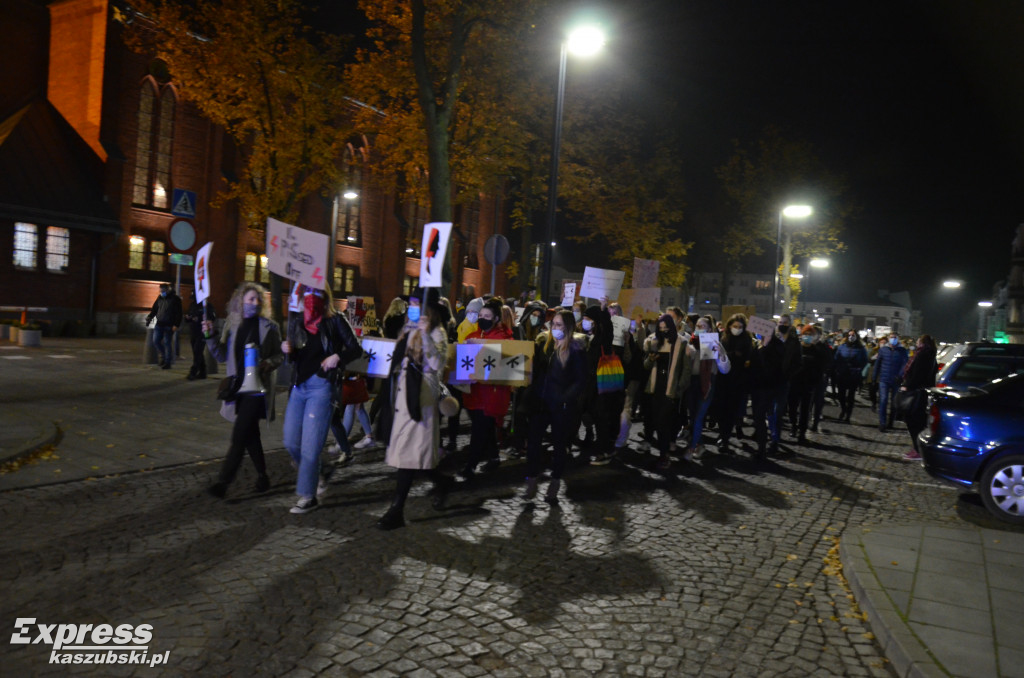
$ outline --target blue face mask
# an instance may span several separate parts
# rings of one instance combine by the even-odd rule
[[[420,306],[409,306],[407,311],[407,315],[408,319],[412,322],[418,322],[421,316]]]
[[[894,346],[898,345],[899,341],[898,338],[894,337],[890,339],[890,343],[893,347]]]
[[[259,304],[252,304],[244,303],[243,305],[242,314],[244,318],[251,318],[256,317],[259,311]]]

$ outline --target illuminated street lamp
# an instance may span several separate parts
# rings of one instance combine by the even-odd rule
[[[546,234],[547,247],[544,258],[540,291],[540,299],[545,300],[550,287],[553,252],[555,241],[555,224],[558,190],[557,188],[566,72],[567,56],[570,51],[574,56],[587,57],[597,54],[605,44],[605,35],[599,28],[592,26],[586,26],[573,29],[561,44],[552,151],[549,182]]]
[[[947,280],[943,282],[943,287],[949,289],[959,289],[962,285],[961,281],[953,280]]]
[[[771,312],[774,318],[776,314],[776,303],[780,278],[779,268],[781,264],[782,242],[782,227],[784,218],[797,219],[805,218],[811,215],[813,211],[811,207],[806,205],[789,205],[780,210],[779,217],[776,244],[776,262],[773,288]],[[790,235],[787,231],[785,246],[785,261],[786,285],[790,274]]]
[[[831,261],[826,258],[817,257],[809,260],[809,266],[813,268],[820,269],[829,268]],[[806,315],[806,297],[808,296],[810,279],[811,279],[809,272],[806,276],[807,282],[803,287],[801,296],[803,300],[801,305],[803,309],[802,315]],[[797,278],[798,274],[791,274],[790,278]],[[812,312],[817,316],[817,309],[812,309]],[[806,277],[800,274],[800,278]],[[822,317],[817,319],[821,321]]]

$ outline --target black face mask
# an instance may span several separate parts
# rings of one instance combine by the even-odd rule
[[[778,325],[778,330],[781,335],[785,335],[787,334],[789,330],[789,326],[787,325]]]
[[[487,331],[492,328],[494,323],[493,319],[487,319],[480,317],[477,322],[479,329],[483,331]]]

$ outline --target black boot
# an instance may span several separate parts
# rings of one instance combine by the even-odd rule
[[[560,479],[552,479],[546,491],[545,500],[549,505],[555,506],[559,504],[558,493],[561,483]]]
[[[266,492],[270,487],[270,483],[268,475],[259,475],[255,485],[255,492],[260,493]]]
[[[400,528],[405,526],[404,516],[402,508],[396,505],[392,505],[385,514],[381,517],[377,523],[378,528],[385,531]]]

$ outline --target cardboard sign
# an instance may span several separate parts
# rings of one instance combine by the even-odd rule
[[[201,303],[208,298],[210,293],[209,274],[209,256],[214,242],[208,242],[197,252],[196,259],[196,264],[194,270],[194,286],[197,303]]]
[[[378,329],[375,305],[375,301],[373,297],[350,296],[348,299],[348,308],[346,312],[350,322],[357,336],[362,336],[366,333],[374,331]]]
[[[632,279],[632,288],[652,288],[657,287],[657,281],[660,265],[659,260],[651,260],[634,258],[634,265]]]
[[[570,307],[574,302],[576,297],[577,285],[577,281],[563,282],[563,290],[560,305],[566,307]]]
[[[289,311],[299,313],[303,312],[303,301],[299,294],[300,283],[295,283],[292,287],[291,293],[289,297]]]
[[[752,333],[763,337],[773,335],[777,327],[777,323],[773,321],[755,316],[750,316],[747,323],[747,329]]]
[[[715,355],[712,351],[712,346],[720,344],[720,337],[717,331],[711,331],[707,332],[700,332],[696,333],[700,342],[700,360],[710,359],[714,359]]]
[[[477,383],[484,383],[495,385],[521,386],[528,385],[532,376],[532,362],[535,343],[528,341],[500,340],[472,340],[474,343],[461,343],[456,345],[455,369],[451,373],[449,381],[454,384]]]
[[[613,328],[613,345],[622,347],[626,345],[626,338],[629,334],[631,321],[630,318],[622,316],[612,316],[611,320]]]
[[[625,272],[619,271],[586,266],[579,294],[582,297],[597,299],[607,298],[611,302],[618,298],[623,283]]]
[[[656,288],[631,289],[621,290],[618,300],[626,317],[633,318],[639,316],[647,318],[660,316],[661,310],[661,288]]]
[[[329,247],[329,236],[297,227],[268,217],[266,231],[266,251],[268,259],[268,266],[271,272],[316,289],[324,289]]]
[[[362,356],[348,363],[344,368],[348,371],[362,373],[372,377],[386,377],[390,372],[392,356],[398,340],[373,337],[362,337],[361,344],[364,352]]]
[[[435,222],[425,224],[421,249],[421,259],[419,279],[419,286],[425,288],[442,286],[442,271],[452,226],[451,222]]]

